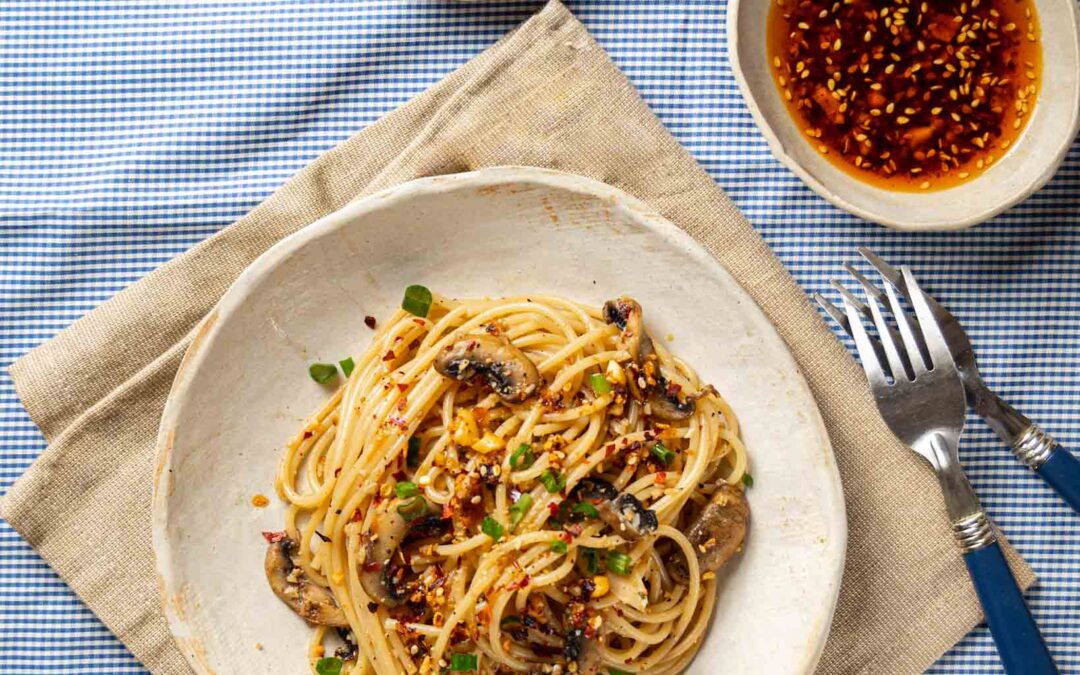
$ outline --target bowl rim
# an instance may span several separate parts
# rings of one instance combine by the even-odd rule
[[[173,549],[174,543],[168,534],[172,472],[173,439],[188,392],[207,357],[207,347],[230,314],[240,311],[256,286],[282,261],[318,237],[342,228],[371,212],[427,191],[449,190],[455,186],[482,187],[514,181],[562,189],[604,200],[615,200],[638,215],[639,226],[652,230],[691,256],[703,258],[732,282],[731,291],[741,296],[771,329],[791,363],[793,383],[809,401],[819,450],[831,458],[824,470],[830,485],[828,504],[822,511],[830,530],[828,557],[833,568],[828,582],[833,588],[815,622],[817,633],[804,653],[802,664],[807,674],[813,672],[822,656],[836,611],[846,562],[848,531],[846,501],[833,448],[818,403],[790,349],[764,311],[722,264],[704,246],[649,205],[626,192],[594,179],[559,171],[523,166],[496,166],[465,173],[418,178],[357,199],[332,212],[272,245],[243,270],[204,320],[192,331],[193,339],[183,357],[165,403],[155,447],[152,500],[152,539],[159,598],[171,635],[188,663],[197,673],[212,673],[200,633],[184,605]]]
[[[1024,200],[1045,185],[1054,176],[1070,150],[1080,130],[1080,86],[1077,87],[1077,99],[1071,108],[1072,114],[1068,133],[1062,136],[1055,151],[1049,155],[1044,170],[1027,185],[1002,201],[993,204],[959,220],[931,220],[916,223],[893,219],[849,202],[843,195],[833,192],[786,151],[778,136],[762,112],[743,70],[739,54],[740,42],[738,20],[742,0],[728,0],[726,19],[729,60],[732,72],[742,96],[758,129],[765,138],[773,156],[789,169],[816,193],[835,206],[869,221],[903,231],[945,231],[966,229],[986,221]],[[1068,6],[1074,27],[1073,49],[1080,59],[1080,4],[1073,0],[1044,0],[1048,2],[1060,2]]]

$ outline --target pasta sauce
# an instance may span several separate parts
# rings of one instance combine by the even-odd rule
[[[892,190],[913,191],[948,188],[978,175],[1002,157],[1019,136],[1032,112],[1040,83],[1041,57],[1038,20],[1032,0],[774,0],[768,23],[767,45],[773,78],[788,109],[808,141],[833,164],[864,181]]]

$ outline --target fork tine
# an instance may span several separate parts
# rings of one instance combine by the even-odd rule
[[[843,299],[850,303],[859,311],[869,318],[871,318],[871,311],[867,305],[841,283],[838,279],[832,278],[829,282],[832,287],[841,295]]]
[[[846,262],[841,266],[860,283],[866,291],[868,295],[872,295],[876,299],[881,302],[886,302],[885,294],[878,288],[874,285],[872,281],[858,271],[849,263]]]
[[[877,329],[879,339],[883,347],[893,379],[898,380],[902,378],[911,379],[905,366],[901,355],[893,338],[889,325],[884,316],[878,298],[867,288],[867,303],[871,309],[873,321]]]
[[[924,341],[927,347],[934,369],[951,367],[956,368],[950,351],[940,327],[934,318],[926,296],[907,267],[901,267],[902,274],[909,293],[909,297],[918,319]]]
[[[845,297],[844,303],[846,312],[852,331],[852,336],[859,354],[860,360],[872,389],[887,387],[888,383],[875,350],[874,343],[866,331],[861,319],[859,310]]]
[[[893,285],[885,283],[885,288],[889,305],[896,321],[907,354],[908,362],[911,367],[913,375],[917,377],[927,371],[923,354],[922,346],[916,336],[908,316],[900,303]]]
[[[820,293],[815,293],[813,296],[815,300],[827,314],[831,318],[850,336],[852,335],[852,330],[849,322],[843,310],[833,304]]]
[[[866,247],[857,247],[857,252],[870,264],[878,271],[885,280],[906,294],[906,288],[904,288],[904,280],[900,272],[895,268],[891,266],[878,256],[873,251]]]

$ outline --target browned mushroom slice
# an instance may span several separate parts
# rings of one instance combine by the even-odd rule
[[[485,334],[467,336],[445,347],[435,359],[434,368],[444,376],[461,381],[478,375],[483,377],[500,398],[508,402],[521,402],[538,392],[541,382],[539,372],[531,360],[505,337]]]
[[[697,553],[700,568],[703,573],[720,569],[741,547],[748,529],[749,519],[749,507],[742,490],[737,487],[722,483],[706,506],[686,531],[687,537]]]
[[[374,516],[371,531],[364,536],[365,560],[359,575],[360,582],[367,594],[375,601],[387,607],[395,607],[406,599],[400,584],[407,570],[396,554],[405,542],[442,535],[450,528],[450,521],[430,514],[434,510],[421,495],[404,500],[395,498],[381,503]]]
[[[270,544],[264,561],[265,573],[272,589],[277,596],[296,613],[310,623],[335,627],[345,627],[349,626],[346,616],[336,602],[328,589],[310,581],[296,564],[293,557],[298,546],[296,541],[287,537]]]
[[[652,341],[644,329],[642,308],[636,300],[625,295],[614,300],[607,301],[603,307],[603,315],[606,322],[617,326],[621,330],[620,341],[622,347],[630,354],[640,371],[641,383],[631,378],[631,391],[638,400],[648,400],[650,416],[670,421],[687,419],[695,412],[695,397],[682,394],[678,386],[669,382],[659,369]]]
[[[634,541],[655,531],[658,526],[658,518],[653,510],[645,508],[637,498],[628,493],[621,493],[611,484],[601,479],[587,478],[577,484],[572,491],[572,496],[589,501],[596,507],[600,518],[612,528],[614,532],[629,541]]]

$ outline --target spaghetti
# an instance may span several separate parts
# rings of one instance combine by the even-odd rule
[[[742,485],[748,484],[747,459],[734,414],[717,392],[644,332],[641,307],[631,298],[619,298],[598,309],[557,297],[451,300],[411,286],[402,307],[377,333],[340,388],[289,443],[276,478],[277,493],[288,505],[284,532],[267,533],[266,573],[276,594],[314,626],[309,655],[313,671],[353,673],[531,672],[676,673],[687,667],[702,642],[716,596],[715,571],[741,548],[749,516]]]

